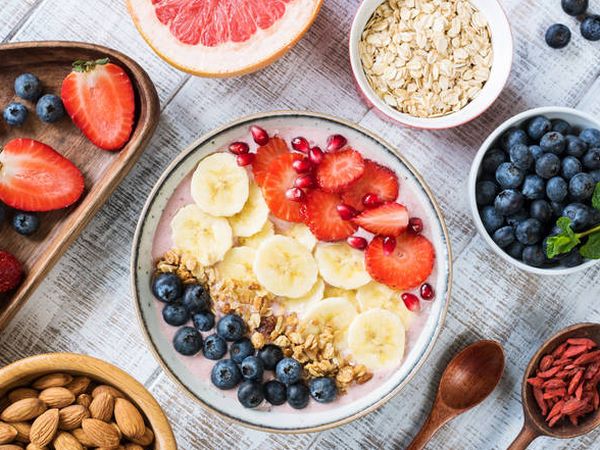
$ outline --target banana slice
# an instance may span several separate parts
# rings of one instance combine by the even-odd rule
[[[303,245],[311,252],[312,252],[317,242],[316,238],[305,224],[297,223],[292,226],[283,233],[287,236],[295,239]]]
[[[317,280],[309,292],[302,297],[294,298],[287,297],[282,299],[282,301],[285,306],[287,312],[296,312],[301,318],[305,315],[307,310],[317,303],[321,301],[324,297],[325,284],[319,276]]]
[[[241,238],[239,239],[240,245],[250,247],[257,249],[263,241],[275,235],[274,226],[271,221],[267,221],[259,232],[249,237]]]
[[[181,208],[171,221],[172,239],[176,247],[183,252],[189,253],[197,259],[203,266],[209,266],[223,259],[224,256],[231,247],[233,242],[231,227],[226,219],[212,216],[203,212],[197,205],[192,204]]]
[[[194,201],[204,212],[212,215],[229,217],[241,211],[248,199],[249,193],[249,179],[246,169],[237,165],[234,155],[227,153],[215,153],[203,159],[198,165],[193,175],[191,185],[191,194]]]
[[[348,299],[341,297],[332,297],[324,299],[308,309],[303,319],[308,333],[317,334],[326,326],[331,326],[336,334],[336,343],[342,343],[347,328],[357,315],[356,309]]]
[[[395,367],[400,364],[404,355],[405,345],[405,329],[400,319],[395,313],[379,308],[375,308],[357,315],[349,326],[347,339],[350,352],[357,363],[362,364],[373,370]]]
[[[335,297],[343,297],[350,301],[353,305],[357,311],[360,311],[360,307],[356,297],[357,290],[349,290],[336,287],[326,284],[324,291],[324,298]]]
[[[229,218],[229,221],[235,236],[244,237],[249,237],[260,231],[268,219],[269,213],[269,209],[265,201],[261,191],[255,183],[251,182],[250,186],[248,199],[243,208],[240,212]]]
[[[215,266],[218,276],[222,278],[236,280],[244,282],[257,282],[253,269],[253,265],[256,254],[256,250],[250,247],[236,247],[230,249],[225,255],[222,261]]]
[[[258,248],[253,267],[258,280],[263,287],[275,295],[294,298],[306,295],[313,287],[317,279],[318,272],[316,263],[311,253],[294,239],[283,236],[273,236],[262,242]]]
[[[407,309],[401,297],[400,292],[395,291],[380,283],[373,281],[358,289],[356,295],[361,313],[376,308],[380,308],[391,311],[399,316],[403,323],[404,327],[408,330],[414,317],[414,313]]]
[[[326,282],[333,286],[345,289],[356,289],[368,283],[372,279],[365,268],[364,253],[351,247],[345,243],[337,243],[333,244],[318,244],[315,252],[315,256],[319,269],[320,274]]]

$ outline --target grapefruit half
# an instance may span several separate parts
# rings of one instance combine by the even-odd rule
[[[271,63],[281,56],[299,40],[315,20],[323,0],[128,0],[129,10],[136,26],[144,38],[156,53],[172,65],[182,70],[199,76],[214,77],[236,76],[255,71]]]

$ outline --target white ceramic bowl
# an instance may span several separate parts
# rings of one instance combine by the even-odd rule
[[[381,0],[364,0],[359,7],[352,25],[349,43],[351,66],[359,92],[368,105],[377,112],[385,119],[408,126],[423,129],[446,129],[462,125],[476,118],[487,110],[497,98],[505,86],[511,69],[513,57],[513,40],[510,26],[506,15],[497,0],[472,0],[473,4],[477,7],[488,21],[491,32],[493,52],[493,60],[490,78],[475,99],[459,111],[441,117],[431,118],[421,118],[402,113],[386,104],[375,92],[369,84],[365,75],[359,55],[359,44],[364,28],[378,6],[384,2]]]
[[[481,219],[476,201],[476,185],[481,169],[481,164],[485,155],[495,142],[508,128],[520,125],[534,116],[543,115],[551,119],[564,119],[572,125],[581,128],[595,128],[600,129],[600,121],[589,114],[568,107],[540,107],[523,112],[509,119],[494,130],[483,143],[473,161],[470,172],[468,184],[468,194],[474,221],[477,229],[496,254],[520,269],[539,275],[566,275],[585,270],[599,262],[598,260],[588,260],[579,266],[571,268],[564,267],[544,268],[533,267],[513,258],[495,243],[485,228]]]

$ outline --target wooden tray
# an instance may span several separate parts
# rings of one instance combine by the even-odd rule
[[[79,59],[92,60],[107,57],[114,63],[124,68],[131,78],[136,95],[136,121],[131,139],[120,152],[108,152],[94,146],[72,123],[67,116],[56,124],[46,124],[40,121],[35,114],[35,106],[21,99],[17,100],[28,106],[29,116],[23,127],[9,128],[0,117],[0,147],[11,139],[19,137],[29,137],[46,143],[75,163],[85,175],[86,190],[81,200],[75,205],[65,210],[41,214],[41,228],[33,237],[25,237],[16,233],[7,221],[0,227],[0,248],[8,251],[15,255],[25,266],[26,276],[18,290],[0,298],[0,331],[10,321],[47,274],[134,165],[151,138],[158,123],[160,111],[159,102],[155,87],[147,74],[136,62],[119,52],[105,47],[85,43],[51,41],[0,44],[0,111],[16,97],[13,90],[14,80],[20,73],[29,72],[36,74],[43,83],[45,93],[60,94],[61,82],[70,71],[72,62]]]

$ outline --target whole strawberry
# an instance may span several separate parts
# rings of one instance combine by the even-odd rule
[[[21,281],[23,274],[23,269],[21,263],[11,254],[5,251],[0,250],[0,294],[8,292],[17,287]]]

